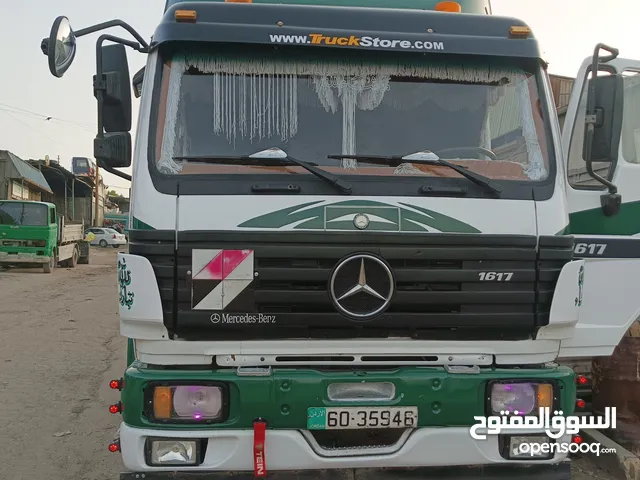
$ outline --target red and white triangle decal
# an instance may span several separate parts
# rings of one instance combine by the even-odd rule
[[[254,250],[215,250],[193,250],[192,257],[193,284],[192,289],[192,310],[223,310],[241,293],[251,284],[254,278]],[[201,299],[194,304],[194,297]],[[211,288],[210,293],[201,290]],[[197,295],[193,294],[197,289]]]

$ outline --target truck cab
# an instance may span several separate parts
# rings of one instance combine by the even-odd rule
[[[49,267],[56,255],[58,235],[58,227],[56,209],[54,204],[44,202],[9,200],[1,200],[0,205],[0,264],[7,265],[23,265],[36,264],[41,265],[45,268]]]
[[[640,311],[630,278],[640,273],[640,262],[617,251],[607,258],[602,236],[595,243],[573,222],[587,209],[602,222],[623,212],[620,146],[626,109],[625,70],[637,67],[606,45],[598,45],[581,72],[577,96],[571,100],[563,134],[560,130],[546,66],[532,30],[520,19],[491,16],[489,2],[373,2],[293,1],[275,4],[256,0],[169,2],[150,44],[119,19],[73,32],[66,17],[58,17],[43,47],[53,75],[62,76],[74,58],[77,38],[110,26],[122,26],[136,41],[100,36],[96,90],[100,123],[94,153],[102,169],[127,178],[118,168],[132,166],[130,252],[118,256],[120,331],[129,340],[130,356],[123,380],[112,383],[122,394],[112,413],[122,413],[122,424],[111,451],[120,451],[127,471],[121,478],[181,470],[227,478],[233,475],[341,475],[347,478],[389,478],[388,469],[416,472],[423,478],[459,477],[571,478],[566,458],[573,435],[565,430],[551,440],[541,428],[492,434],[481,440],[469,436],[475,420],[489,416],[532,415],[545,408],[570,416],[576,408],[575,372],[554,362],[561,358],[610,354]],[[131,99],[125,45],[148,55],[148,62],[134,82],[141,99],[135,149],[131,152]],[[594,184],[581,190],[573,188],[572,149]],[[547,444],[542,455],[522,455],[519,444]]]

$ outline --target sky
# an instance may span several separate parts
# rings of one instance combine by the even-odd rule
[[[164,0],[24,0],[11,3],[10,14],[0,15],[0,44],[2,48],[2,65],[0,69],[0,149],[10,151],[24,159],[49,157],[55,159],[59,157],[62,165],[70,169],[72,156],[93,157],[93,141],[96,131],[96,104],[92,88],[92,77],[95,72],[95,41],[99,33],[80,38],[74,63],[61,80],[50,75],[46,58],[40,51],[40,41],[49,35],[51,24],[58,15],[66,15],[75,30],[118,17],[130,24],[146,39],[150,39],[164,7]],[[620,49],[620,57],[640,59],[640,42],[634,34],[640,14],[640,2],[635,0],[492,0],[494,15],[516,17],[528,23],[538,40],[551,74],[575,76],[584,59],[591,55],[596,44],[602,42]],[[128,195],[129,182],[104,172],[104,182],[119,193]],[[128,48],[129,67],[131,76],[145,65],[146,57]],[[133,132],[134,139],[139,101],[133,97],[134,107]],[[112,33],[126,38],[127,33],[121,29],[112,29]]]

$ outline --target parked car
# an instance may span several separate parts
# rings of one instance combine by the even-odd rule
[[[90,245],[98,245],[104,248],[110,246],[117,248],[126,245],[127,241],[125,235],[118,232],[112,228],[102,227],[93,227],[85,230],[85,235],[93,234],[94,238],[90,239]]]

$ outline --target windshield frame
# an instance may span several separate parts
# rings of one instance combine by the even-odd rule
[[[329,185],[320,181],[311,174],[272,173],[268,175],[244,173],[240,174],[226,173],[220,174],[176,175],[163,173],[158,169],[156,156],[162,136],[159,119],[161,108],[159,99],[162,95],[164,76],[171,70],[165,63],[173,54],[190,48],[190,42],[178,42],[160,46],[156,58],[149,121],[147,159],[150,176],[156,190],[161,193],[173,195],[217,195],[261,195],[252,191],[252,185],[261,184],[283,185],[294,184],[299,186],[302,195],[336,196],[336,191]],[[546,150],[548,161],[548,175],[542,180],[513,180],[491,179],[503,188],[501,200],[546,200],[553,197],[558,169],[556,146],[554,141],[552,123],[554,119],[549,117],[549,111],[555,111],[544,87],[546,71],[542,60],[517,57],[504,57],[455,55],[456,62],[477,61],[505,62],[511,66],[521,66],[531,74],[534,81],[542,118],[544,139],[540,143]],[[443,190],[460,189],[466,192],[463,198],[494,198],[488,191],[461,176],[445,177],[430,175],[412,175],[402,176],[402,182],[390,176],[335,174],[349,182],[353,188],[353,195],[371,197],[424,197],[425,193],[419,189],[425,186]],[[387,52],[374,52],[377,57],[404,55],[415,58],[418,54],[425,58],[443,54],[426,54]],[[287,46],[276,49],[289,51],[293,54],[300,54],[304,47]],[[461,196],[446,193],[439,196]],[[398,152],[398,154],[407,154],[415,152]],[[275,47],[265,47],[271,50]]]
[[[45,210],[44,224],[40,225],[26,224],[21,223],[15,224],[10,224],[0,223],[0,227],[19,227],[42,228],[46,228],[50,226],[49,213],[49,209],[48,205],[40,203],[35,203],[28,201],[20,201],[4,200],[0,200],[0,209],[4,204],[11,205],[21,205],[23,214],[24,215],[25,206],[40,208]]]

